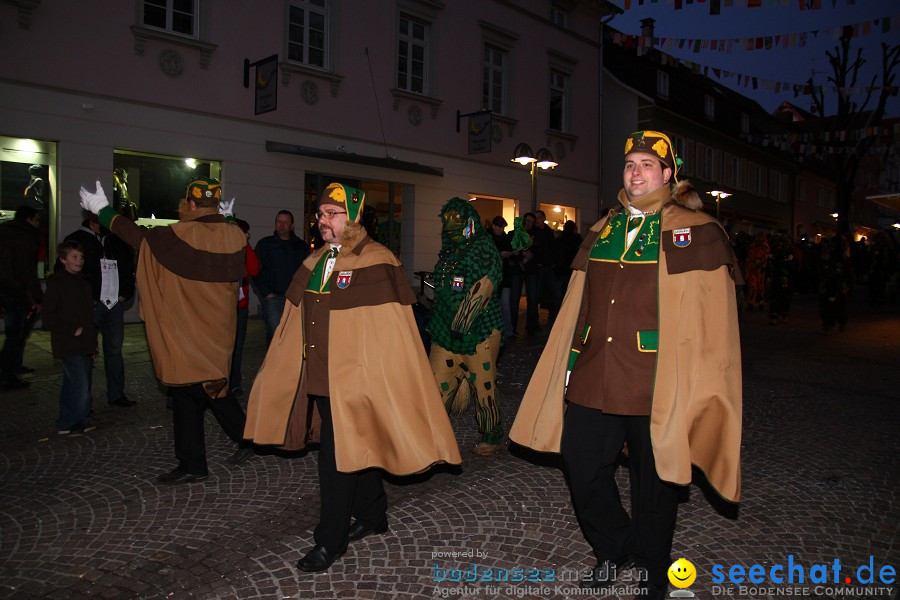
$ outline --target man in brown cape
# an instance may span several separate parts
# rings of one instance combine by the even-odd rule
[[[285,310],[250,394],[245,437],[259,444],[272,444],[291,450],[303,448],[309,442],[319,441],[320,519],[314,533],[315,546],[297,563],[300,571],[324,572],[347,550],[348,542],[388,531],[387,504],[380,470],[400,475],[420,472],[439,462],[459,464],[461,459],[452,428],[430,368],[412,311],[415,296],[399,262],[390,250],[369,238],[360,223],[365,197],[363,191],[333,182],[323,191],[316,216],[325,245],[304,260],[287,291]]]
[[[112,209],[98,180],[94,194],[81,187],[81,207],[99,216],[99,224],[139,251],[136,276],[140,299],[140,316],[145,322],[147,340],[157,378],[169,388],[173,403],[174,445],[178,466],[170,472],[159,475],[157,481],[164,484],[182,484],[202,481],[208,478],[204,428],[204,412],[209,407],[227,435],[240,446],[227,462],[238,464],[253,456],[253,449],[241,437],[245,421],[244,412],[227,385],[236,328],[236,310],[238,283],[244,273],[244,250],[246,238],[238,226],[226,220],[234,201],[221,202],[221,184],[216,179],[200,178],[188,182],[185,198],[179,204],[180,221],[170,226],[145,230]]]
[[[678,501],[678,487],[690,484],[694,464],[723,498],[736,503],[740,496],[741,368],[734,277],[740,275],[726,234],[717,221],[697,210],[701,201],[685,181],[670,189],[670,182],[680,165],[667,135],[653,131],[631,133],[625,145],[624,189],[617,195],[620,205],[592,227],[571,266],[573,272],[563,305],[510,431],[511,441],[540,451],[561,452],[579,522],[598,562],[582,586],[610,589],[618,571],[633,563],[647,572],[635,598],[665,598]],[[613,473],[623,444],[627,444],[632,496],[630,517],[623,507]]]

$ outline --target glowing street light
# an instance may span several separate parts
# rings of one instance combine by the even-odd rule
[[[524,166],[530,164],[531,184],[531,212],[537,211],[537,167],[544,170],[554,168],[559,165],[553,158],[552,153],[546,148],[540,148],[535,155],[529,145],[524,143],[519,143],[516,147],[511,161],[518,163]]]
[[[716,201],[716,219],[719,220],[720,212],[720,200],[724,199],[731,196],[733,194],[718,190],[707,191],[706,193],[714,197]]]

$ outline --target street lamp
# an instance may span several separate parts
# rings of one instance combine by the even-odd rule
[[[716,202],[716,219],[720,221],[720,200],[725,199],[733,194],[718,190],[713,190],[706,193],[715,198]]]
[[[524,166],[530,164],[531,186],[531,212],[537,211],[537,168],[545,169],[551,169],[559,165],[554,160],[552,154],[547,148],[540,148],[535,155],[529,145],[524,143],[519,143],[516,147],[511,161],[518,163]]]

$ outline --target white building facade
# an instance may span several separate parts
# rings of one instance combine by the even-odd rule
[[[77,190],[99,179],[112,199],[115,168],[126,175],[128,195],[141,217],[172,218],[187,179],[198,175],[220,177],[226,198],[236,197],[236,213],[251,224],[252,244],[272,232],[276,211],[287,208],[295,215],[297,234],[307,239],[317,191],[335,179],[364,189],[379,218],[379,238],[397,253],[409,273],[432,270],[440,245],[439,208],[453,196],[471,198],[485,220],[500,214],[510,221],[533,207],[530,170],[510,160],[518,143],[551,150],[558,167],[536,173],[537,203],[555,224],[574,219],[583,231],[600,213],[600,25],[604,5],[595,1],[508,0],[215,0],[6,0],[0,4],[0,150],[1,211],[8,214],[21,204],[30,166],[40,164],[47,189],[43,199],[48,218],[48,265],[56,243],[81,224]],[[469,132],[482,124],[456,115],[491,110],[490,152],[469,154]],[[621,141],[633,127],[636,101],[624,88],[616,101],[618,118],[605,133]],[[605,187],[619,189],[622,171],[613,170]],[[603,162],[622,164],[612,141]],[[276,109],[256,114],[257,86],[263,107],[277,101]],[[277,54],[276,66],[254,63]]]

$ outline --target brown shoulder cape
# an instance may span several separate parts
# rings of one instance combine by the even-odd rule
[[[329,328],[329,386],[335,433],[337,470],[352,472],[376,466],[399,476],[420,472],[439,462],[461,464],[461,457],[410,308],[415,298],[398,260],[388,249],[366,237],[350,243],[345,237],[332,274],[353,271],[349,286],[359,283],[369,287],[354,306],[344,306],[332,301]],[[295,451],[318,439],[319,415],[306,396],[303,351],[303,292],[314,268],[327,246],[307,257],[288,290],[285,311],[251,391],[244,437],[260,444],[271,444]],[[380,273],[379,277],[366,276],[368,271]]]
[[[228,222],[212,208],[201,208],[182,217],[181,221],[170,226],[144,230],[127,218],[117,215],[111,217],[109,227],[112,232],[139,250],[136,276],[140,302],[139,316],[145,321],[148,344],[157,378],[165,385],[180,386],[202,383],[210,397],[222,397],[226,392],[236,328],[236,309],[238,282],[243,275],[246,238],[238,226]]]

